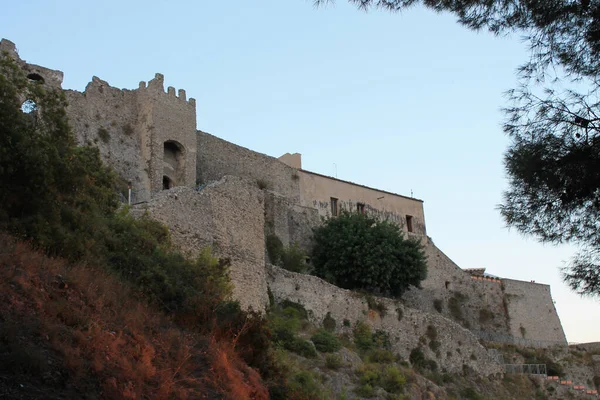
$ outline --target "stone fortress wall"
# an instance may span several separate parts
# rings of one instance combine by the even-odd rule
[[[336,198],[340,209],[359,211],[396,222],[411,236],[423,241],[428,259],[428,278],[422,282],[423,290],[413,289],[403,299],[406,307],[425,313],[433,320],[454,321],[476,333],[503,335],[522,339],[522,326],[527,340],[567,344],[547,286],[509,280],[499,281],[475,279],[439,250],[427,236],[422,201],[359,185],[303,170],[299,154],[288,154],[279,159],[252,151],[196,129],[195,100],[187,100],[183,90],[176,96],[174,87],[164,91],[162,75],[158,74],[154,79],[134,90],[120,90],[95,77],[84,92],[66,91],[69,102],[68,114],[79,143],[98,147],[105,162],[142,194],[137,199],[145,201],[133,211],[144,211],[169,226],[177,243],[188,253],[195,254],[202,246],[211,245],[216,255],[230,258],[236,298],[244,305],[261,311],[266,306],[265,234],[275,233],[286,244],[297,242],[305,249],[309,249],[312,228],[331,215],[331,198]],[[13,43],[3,40],[0,48],[16,60],[26,73],[52,87],[60,88],[63,73],[28,64],[19,58]]]
[[[298,173],[295,169],[274,158],[245,148],[226,141],[208,133],[197,131],[197,138],[198,145],[197,154],[197,175],[202,182],[208,182],[221,179],[224,175],[232,175],[254,180],[260,186],[288,199],[293,203],[299,203],[300,189]]]
[[[155,78],[146,83],[141,81],[137,90],[121,90],[113,87],[95,76],[83,92],[70,90],[66,91],[69,106],[67,111],[79,144],[97,146],[103,158],[125,181],[130,182],[137,196],[137,201],[147,201],[152,197],[151,193],[161,191],[165,184],[171,187],[178,186],[193,186],[196,182],[196,111],[194,98],[187,101],[185,91],[179,89],[179,96],[175,96],[175,89],[170,87],[164,92],[164,77],[160,74],[156,74]]]
[[[465,365],[482,375],[492,375],[502,372],[501,367],[478,341],[477,337],[467,330],[454,322],[436,313],[425,313],[420,310],[410,308],[386,298],[373,298],[387,309],[383,314],[370,310],[364,297],[352,291],[339,288],[324,281],[318,277],[294,273],[275,266],[267,266],[269,287],[276,301],[288,300],[304,305],[312,322],[321,326],[326,318],[335,323],[335,331],[349,333],[358,321],[369,321],[373,328],[389,333],[393,351],[408,360],[412,348],[421,348],[427,358],[434,360],[447,372],[462,373]],[[431,341],[427,334],[429,326],[435,327],[437,346],[430,346],[427,342]]]
[[[542,342],[546,341],[550,343],[554,341],[562,342],[566,342],[566,338],[556,311],[550,292],[550,286],[548,285],[509,279],[502,279],[502,284],[504,292],[507,311],[510,316],[510,334],[515,337],[521,337],[525,339],[531,339]]]
[[[235,176],[225,176],[220,180],[209,184],[199,190],[184,186],[160,192],[149,202],[136,205],[133,212],[147,213],[153,218],[163,223],[169,228],[174,242],[184,253],[195,257],[204,248],[210,245],[213,255],[230,260],[230,277],[233,284],[233,296],[239,300],[242,307],[260,311],[264,310],[268,302],[265,266],[264,237],[264,193],[252,182]]]

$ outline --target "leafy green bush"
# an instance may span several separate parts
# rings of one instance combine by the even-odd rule
[[[313,373],[308,371],[301,371],[292,376],[288,384],[288,392],[286,395],[285,399],[324,399],[325,394],[322,386],[318,382]]]
[[[462,310],[462,306],[465,300],[466,300],[466,296],[462,295],[461,293],[455,292],[453,296],[448,301],[448,308],[451,314],[456,320],[460,321],[464,321],[464,316]]]
[[[392,362],[396,361],[396,357],[392,351],[384,349],[372,349],[365,353],[364,359],[366,363],[367,362],[386,364],[392,363]]]
[[[293,272],[304,273],[308,273],[308,265],[306,262],[306,255],[303,250],[299,247],[297,243],[292,243],[291,245],[284,247],[281,256],[281,266],[285,269]]]
[[[375,348],[391,349],[391,342],[389,338],[389,334],[386,332],[382,330],[377,330],[373,333],[372,338]]]
[[[279,237],[273,234],[269,234],[266,238],[266,248],[269,259],[272,264],[276,265],[280,265],[284,246],[282,242]]]
[[[323,321],[323,326],[327,331],[334,332],[336,327],[336,322],[334,318],[332,317],[330,312],[328,312],[325,317]]]
[[[429,347],[433,352],[437,352],[441,346],[441,344],[439,341],[435,340],[431,340],[429,343]]]
[[[297,354],[307,358],[316,358],[318,354],[317,353],[314,345],[308,341],[294,337],[290,340],[284,342],[284,348]]]
[[[421,370],[425,369],[433,371],[436,371],[438,367],[436,361],[426,358],[421,348],[412,348],[409,358],[410,362],[415,369]]]
[[[337,352],[341,348],[341,344],[337,337],[327,330],[321,329],[312,336],[311,340],[314,344],[315,348],[319,351],[325,353]]]
[[[381,372],[379,367],[377,364],[367,363],[361,366],[358,370],[359,375],[361,384],[368,384],[374,387],[378,386],[381,380]]]
[[[369,350],[375,347],[375,343],[373,342],[372,331],[371,326],[359,320],[356,324],[353,330],[354,342],[359,349],[364,351]]]
[[[308,318],[308,312],[304,306],[298,303],[288,300],[283,300],[280,304],[280,306],[283,311],[283,312],[287,314],[288,314],[293,312],[287,309],[291,309],[289,308],[296,310],[298,318],[302,319],[303,320],[307,320]]]
[[[303,324],[301,315],[296,309],[289,307],[270,314],[269,327],[272,333],[272,341],[285,343],[293,341]]]
[[[313,264],[317,275],[338,286],[348,289],[364,289],[378,293],[399,296],[411,285],[418,286],[426,276],[426,259],[419,241],[411,239],[405,240],[399,227],[389,222],[376,220],[364,214],[355,214],[343,213],[338,217],[329,219],[321,226],[314,230]]]
[[[406,378],[399,370],[396,366],[389,366],[385,368],[384,375],[382,381],[382,386],[387,392],[394,393],[398,393],[403,391],[404,386],[406,383]]]
[[[98,135],[101,140],[105,143],[108,143],[110,140],[110,134],[106,128],[100,127],[102,128],[98,128]]]
[[[417,367],[422,366],[425,362],[425,356],[421,348],[412,348],[411,352],[409,356],[409,360],[411,364],[415,367]]]
[[[462,395],[465,399],[472,400],[480,400],[484,398],[474,389],[470,387],[466,388],[461,391],[461,397]]]
[[[373,333],[370,325],[364,322],[360,321],[356,323],[356,324],[353,330],[354,343],[360,351],[367,355],[369,351],[376,349],[391,349],[391,343],[389,339],[389,334],[383,331],[378,330]]]
[[[265,244],[270,262],[273,264],[293,272],[303,273],[307,273],[309,268],[308,264],[306,262],[306,255],[296,242],[288,246],[284,246],[279,237],[273,234],[267,235]]]
[[[369,384],[365,384],[358,387],[354,390],[356,394],[360,397],[365,398],[369,398],[374,397],[375,393],[375,391],[373,387]]]
[[[380,301],[377,301],[372,295],[368,294],[364,297],[367,302],[368,308],[371,310],[377,311],[380,315],[382,317],[386,316],[387,309],[384,303]]]
[[[325,358],[325,367],[331,369],[336,370],[342,367],[344,363],[343,362],[342,358],[337,354],[327,354]]]
[[[306,317],[306,311],[301,305],[291,302],[286,302],[270,312],[268,326],[271,332],[271,340],[287,350],[308,358],[313,358],[318,355],[313,344],[296,336],[303,326],[307,324]]]

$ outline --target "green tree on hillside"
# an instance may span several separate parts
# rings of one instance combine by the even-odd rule
[[[582,249],[563,270],[564,278],[574,291],[587,295],[600,295],[600,100],[597,95],[600,91],[600,2],[587,0],[540,1],[522,0],[347,0],[362,9],[379,8],[391,11],[400,11],[414,5],[421,4],[438,12],[450,12],[458,17],[458,22],[473,30],[487,29],[494,34],[520,33],[530,50],[530,58],[518,70],[519,86],[508,92],[509,105],[505,109],[506,116],[504,130],[512,142],[504,157],[510,185],[499,208],[508,226],[548,243],[572,243],[580,245]],[[316,4],[327,4],[331,0],[316,0]]]
[[[46,89],[35,81],[28,80],[13,60],[7,57],[0,57],[0,224],[5,229],[27,238],[35,239],[36,243],[55,254],[61,253],[72,259],[80,258],[95,248],[94,244],[104,232],[97,230],[102,225],[96,220],[114,212],[118,204],[115,194],[116,177],[110,170],[103,166],[97,149],[90,147],[76,147],[65,112],[66,101],[62,92]],[[21,106],[22,99],[27,99],[28,108],[23,113]]]
[[[314,246],[312,259],[315,269],[315,274],[338,286],[349,289],[365,289],[377,293],[396,296],[402,295],[410,285],[419,286],[421,281],[426,278],[426,259],[420,243],[416,240],[404,238],[398,226],[386,221],[379,221],[366,215],[357,213],[343,213],[339,216],[329,219],[321,226],[314,230]]]

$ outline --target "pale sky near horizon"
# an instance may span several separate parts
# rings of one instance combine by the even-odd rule
[[[440,248],[462,268],[486,267],[489,273],[503,277],[549,284],[569,342],[600,341],[600,299],[582,298],[572,293],[560,278],[559,269],[576,248],[545,246],[506,229],[496,207],[507,184],[501,159],[508,142],[501,129],[505,91],[515,86],[515,68],[529,56],[518,36],[498,38],[486,32],[475,33],[455,23],[455,17],[416,7],[398,15],[380,11],[362,12],[341,0],[334,6],[315,8],[309,0],[149,1],[107,1],[97,2],[23,0],[4,3],[0,16],[0,37],[14,41],[23,60],[65,72],[64,88],[82,91],[94,75],[119,88],[137,88],[138,82],[151,80],[156,72],[164,73],[166,86],[186,89],[188,97],[197,98],[197,128],[229,141],[276,157],[288,152],[301,152],[305,169],[398,193],[423,199],[428,234]]]

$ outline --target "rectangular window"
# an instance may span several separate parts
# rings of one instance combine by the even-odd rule
[[[338,199],[336,198],[331,197],[330,199],[331,209],[331,215],[333,216],[337,216],[338,214]]]
[[[413,232],[413,217],[409,215],[406,215],[406,224],[408,232]]]
[[[357,212],[361,214],[364,214],[364,209],[365,205],[362,203],[357,203]]]

